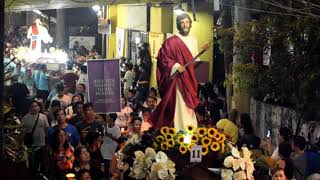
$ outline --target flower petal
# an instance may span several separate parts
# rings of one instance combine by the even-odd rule
[[[249,159],[250,159],[252,153],[251,152],[247,147],[243,147],[241,148],[242,150],[244,159],[248,160]]]
[[[145,153],[146,157],[150,157],[151,159],[155,159],[156,153],[154,149],[149,147],[147,149],[146,147]]]
[[[236,147],[232,147],[231,153],[234,157],[239,158],[240,158],[240,153]]]
[[[169,174],[167,169],[165,168],[161,168],[163,169],[159,169],[157,175],[158,173],[158,178],[161,179],[166,179],[167,178]]]
[[[225,180],[232,180],[233,172],[232,170],[228,169],[222,169],[221,174],[222,179]]]
[[[246,167],[247,171],[246,169],[247,178],[250,179],[252,176],[254,169],[255,169],[254,166],[253,162],[250,160],[251,161],[246,161]]]
[[[240,168],[243,170],[245,170],[246,166],[246,160],[244,158],[240,158],[239,160]]]
[[[224,162],[224,166],[227,168],[231,168],[233,164],[234,158],[233,156],[227,156],[229,157],[225,158]]]
[[[233,168],[234,171],[237,171],[240,167],[239,159],[234,159],[232,168]]]
[[[138,150],[140,151],[135,151],[134,154],[136,159],[141,160],[145,159],[147,157],[145,155],[142,151]]]
[[[156,154],[155,158],[157,163],[158,162],[165,162],[169,159],[168,158],[167,156],[164,152],[160,151]]]

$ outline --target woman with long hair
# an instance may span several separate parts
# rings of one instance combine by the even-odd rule
[[[58,129],[54,134],[54,141],[52,145],[52,149],[54,166],[55,174],[54,172],[55,179],[63,179],[65,178],[65,174],[71,171],[72,170],[75,157],[74,156],[74,149],[69,143],[67,139],[66,131],[63,129]]]

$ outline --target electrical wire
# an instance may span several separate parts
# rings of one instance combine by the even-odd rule
[[[302,17],[309,17],[311,16],[302,15],[298,15],[286,13],[282,13],[273,11],[269,11],[258,9],[251,8],[245,7],[234,5],[229,4],[221,3],[221,5],[232,7],[236,7],[240,9],[251,10],[249,11],[260,12],[272,14],[282,15],[287,16]]]
[[[307,2],[303,0],[302,1],[298,0],[295,0],[304,4],[310,4],[312,6],[320,8],[320,5],[312,3]],[[318,10],[319,10],[319,9],[318,8]]]
[[[304,12],[299,9],[295,9],[290,7],[285,6],[279,3],[277,3],[274,1],[273,1],[274,3],[263,0],[259,0],[262,2],[266,4],[274,6],[280,8],[291,11],[297,12],[302,14],[307,15],[318,18],[320,17],[319,15],[316,15]]]

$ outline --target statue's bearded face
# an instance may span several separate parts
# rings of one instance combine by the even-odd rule
[[[189,34],[191,28],[191,24],[190,19],[186,17],[186,18],[180,20],[180,22],[178,26],[178,29],[181,35],[186,36]]]

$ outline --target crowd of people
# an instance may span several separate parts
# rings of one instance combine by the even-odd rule
[[[48,72],[46,64],[32,64],[24,65],[20,62],[9,62],[6,85],[8,90],[6,104],[13,106],[14,110],[6,112],[19,118],[24,129],[25,143],[32,151],[29,157],[30,170],[35,174],[41,174],[52,179],[64,179],[71,174],[75,174],[78,179],[102,179],[117,178],[119,173],[114,167],[114,153],[123,146],[126,140],[136,134],[140,136],[147,130],[152,127],[151,115],[161,100],[156,88],[149,88],[149,81],[151,70],[151,63],[148,45],[144,43],[139,54],[141,60],[140,65],[134,65],[124,58],[120,60],[122,87],[121,112],[114,113],[98,114],[94,112],[93,104],[88,101],[88,87],[87,67],[79,61],[72,63],[67,63],[67,72],[53,71]],[[252,149],[260,149],[273,159],[275,169],[263,173],[266,178],[281,179],[305,179],[309,176],[320,172],[320,156],[316,151],[306,150],[307,140],[301,136],[293,136],[290,129],[282,126],[279,131],[277,147],[273,147],[269,137],[257,137],[249,115],[240,113],[234,108],[227,114],[225,96],[223,88],[214,86],[210,83],[198,84],[198,95],[200,102],[194,110],[197,118],[198,127],[215,127],[225,134],[229,140],[238,146],[246,146]],[[76,55],[84,52],[75,46]],[[31,137],[32,141],[26,140]]]

